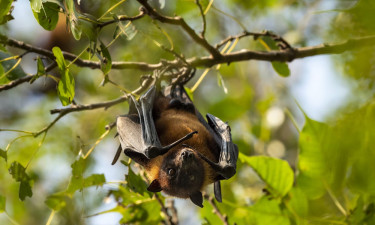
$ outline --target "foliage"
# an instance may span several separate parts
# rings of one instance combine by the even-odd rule
[[[372,149],[375,145],[374,64],[374,32],[373,13],[375,5],[371,0],[349,1],[330,1],[327,8],[325,1],[286,1],[188,0],[164,1],[126,0],[114,1],[32,0],[25,5],[19,1],[1,0],[0,5],[0,181],[0,224],[93,224],[102,217],[108,222],[126,224],[173,224],[187,217],[205,224],[375,224],[375,153]],[[188,201],[180,200],[176,207],[160,194],[155,195],[147,191],[147,180],[142,169],[126,158],[113,167],[109,166],[118,144],[113,138],[116,116],[126,113],[126,100],[131,95],[140,96],[154,81],[163,84],[181,83],[202,114],[210,113],[231,124],[233,138],[240,151],[236,176],[222,183],[223,203],[214,203],[211,190],[207,189],[203,209],[192,208]],[[297,81],[305,76],[307,71],[298,72],[298,66],[308,61],[304,58],[323,54],[340,54],[320,59],[335,62],[334,73],[349,84],[350,94],[324,118],[314,119],[310,111],[298,105],[307,105],[292,93]],[[22,22],[14,11],[19,9],[32,11],[31,18],[38,28],[53,32],[43,33],[43,44],[38,31],[17,36],[13,29]]]

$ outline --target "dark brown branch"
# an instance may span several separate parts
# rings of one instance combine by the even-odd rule
[[[357,50],[363,47],[375,45],[375,36],[369,36],[367,37],[357,38],[348,40],[344,42],[336,44],[323,44],[315,46],[296,48],[284,50],[264,52],[260,51],[240,50],[236,52],[225,54],[223,54],[223,57],[219,59],[213,59],[210,57],[205,57],[189,59],[187,60],[191,66],[196,67],[210,67],[217,64],[245,61],[252,60],[271,61],[290,62],[296,59],[320,55],[327,54],[340,54],[346,51]]]
[[[98,27],[102,28],[103,27],[111,24],[114,23],[121,21],[134,21],[140,19],[140,18],[144,17],[145,13],[143,10],[140,10],[140,13],[137,15],[133,17],[124,16],[124,15],[117,17],[116,19],[104,22],[98,24]]]
[[[323,44],[315,46],[297,48],[275,51],[264,52],[260,51],[241,50],[236,52],[225,54],[220,58],[213,58],[209,56],[195,58],[197,57],[186,59],[186,62],[193,67],[210,67],[219,64],[250,60],[274,61],[289,62],[301,58],[326,54],[339,54],[348,51],[359,49],[363,47],[375,45],[375,36],[364,37],[351,39],[341,43],[335,44]],[[154,64],[150,64],[142,62],[112,62],[112,69],[136,69],[150,71],[157,69],[160,69],[167,65],[178,66],[181,60],[164,61]],[[4,44],[40,54],[49,57],[53,57],[53,53],[50,51],[32,46],[16,40],[8,39]],[[28,76],[13,81],[7,84],[0,86],[0,91],[9,89],[30,80],[33,76]],[[74,62],[78,66],[100,69],[100,62],[78,59]],[[264,33],[244,33],[233,37],[229,37],[217,45],[219,47],[232,39],[251,35],[255,36],[264,35]],[[71,53],[63,52],[65,58],[69,60],[74,60],[77,56]]]
[[[212,57],[216,58],[220,58],[221,56],[220,52],[215,48],[209,44],[205,38],[196,34],[194,30],[187,24],[183,18],[179,17],[172,17],[164,16],[155,11],[148,3],[147,0],[137,0],[145,9],[147,14],[153,19],[160,21],[160,22],[179,26],[197,43],[203,47],[210,53]]]
[[[125,95],[123,96],[118,98],[110,101],[91,104],[83,105],[71,105],[71,106],[67,108],[49,110],[51,114],[59,113],[59,115],[63,114],[64,115],[68,114],[68,113],[80,111],[91,110],[95,109],[104,108],[106,109],[110,107],[123,102],[127,100],[129,96],[130,95]],[[154,81],[152,77],[150,77],[143,82],[142,85],[132,92],[132,94],[138,95],[151,86],[151,85]]]
[[[101,108],[108,108],[114,105],[118,104],[127,100],[129,96],[125,95],[121,97],[111,101],[104,102],[92,104],[82,105],[72,105],[72,106],[68,108],[56,109],[50,110],[50,113],[53,114],[58,113],[62,114],[63,113],[67,114],[67,113],[80,111],[91,110]]]
[[[42,48],[36,47],[26,43],[10,38],[5,40],[0,40],[0,43],[13,47],[19,48],[27,51],[37,53],[41,55],[45,56],[53,60],[55,59],[53,52]],[[149,64],[142,62],[112,62],[112,69],[128,69],[151,70],[158,69],[163,66],[161,63],[157,64]],[[84,60],[76,57],[77,55],[68,52],[62,51],[65,59],[71,61],[75,60],[74,64],[81,67],[89,67],[93,69],[99,69],[101,65],[100,61],[96,61]]]
[[[215,45],[215,48],[219,49],[220,47],[224,46],[227,42],[232,41],[236,39],[240,39],[244,37],[251,36],[253,36],[255,40],[259,37],[264,36],[268,36],[272,38],[276,41],[282,43],[282,45],[285,47],[281,49],[287,49],[287,48],[291,49],[292,48],[288,42],[280,36],[273,33],[269,31],[259,32],[251,32],[246,31],[234,36],[230,36],[226,38],[219,43]]]
[[[31,81],[36,75],[28,75],[12,81],[6,84],[2,85],[0,85],[0,92],[6,90],[10,89],[23,83]],[[54,61],[53,63],[46,67],[45,66],[45,71],[47,72],[51,70],[55,67],[56,67],[56,63]]]
[[[214,201],[213,197],[210,196],[205,194],[204,197],[211,205],[213,208],[213,213],[217,215],[223,223],[225,225],[229,225],[228,220],[228,219],[227,215],[221,213],[216,204]]]

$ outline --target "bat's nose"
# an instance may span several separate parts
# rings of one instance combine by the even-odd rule
[[[189,150],[183,150],[182,154],[181,152],[181,157],[184,161],[187,160],[191,160],[193,157],[193,152]]]

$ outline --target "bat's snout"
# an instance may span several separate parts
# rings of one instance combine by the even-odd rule
[[[184,150],[182,151],[180,156],[183,161],[189,161],[193,159],[194,157],[194,153],[190,150]]]

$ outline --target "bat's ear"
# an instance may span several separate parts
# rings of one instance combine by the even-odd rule
[[[162,191],[161,185],[160,184],[158,180],[156,178],[155,181],[154,179],[148,187],[147,190],[151,192],[158,192]]]
[[[196,192],[190,195],[190,200],[196,205],[202,208],[203,208],[203,200],[202,193],[199,191]]]

